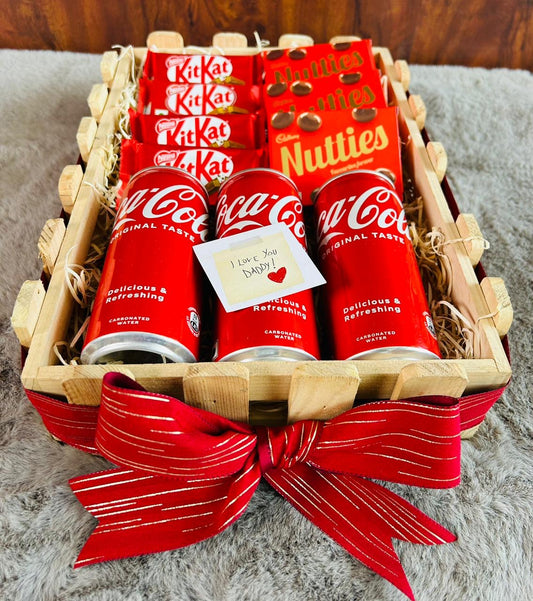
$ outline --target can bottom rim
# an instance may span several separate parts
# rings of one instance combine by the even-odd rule
[[[82,351],[80,359],[83,364],[138,363],[160,363],[171,362],[176,363],[185,362],[190,363],[195,362],[196,358],[191,351],[182,344],[171,338],[151,333],[135,331],[108,334],[92,340]]]
[[[277,346],[259,346],[257,347],[249,347],[232,352],[217,360],[220,362],[235,361],[240,362],[263,361],[315,361],[318,359],[306,351],[289,347]]]
[[[442,359],[438,355],[429,350],[417,347],[405,347],[400,346],[396,347],[387,347],[372,349],[358,353],[347,358],[346,360],[404,360],[413,361],[437,359]]]

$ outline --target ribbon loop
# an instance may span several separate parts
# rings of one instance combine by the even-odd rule
[[[112,373],[103,378],[102,397],[96,432],[96,446],[103,456],[118,465],[161,475],[187,479],[192,476],[218,478],[238,473],[245,464],[249,455],[256,449],[256,435],[252,428],[244,424],[236,423],[209,412],[191,407],[171,397],[146,391],[134,381],[121,374]]]

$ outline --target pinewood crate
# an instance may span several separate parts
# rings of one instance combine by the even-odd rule
[[[446,154],[441,144],[434,142],[425,143],[423,134],[426,112],[422,98],[409,94],[409,67],[405,61],[393,59],[387,48],[374,47],[376,63],[389,80],[389,98],[400,110],[400,130],[405,149],[406,169],[422,197],[429,226],[438,228],[451,243],[443,247],[452,268],[453,305],[475,325],[478,349],[474,359],[430,360],[415,362],[395,360],[291,362],[273,362],[118,365],[61,365],[53,350],[53,344],[65,338],[74,303],[64,277],[65,264],[84,264],[100,208],[94,186],[105,185],[104,159],[118,125],[121,95],[146,56],[146,47],[104,53],[101,63],[102,83],[94,84],[88,99],[91,116],[82,118],[77,135],[82,164],[66,166],[59,181],[59,195],[65,212],[69,215],[67,228],[63,219],[51,219],[45,225],[39,243],[46,289],[41,280],[24,282],[14,309],[12,323],[22,345],[28,349],[21,376],[24,388],[65,398],[71,403],[87,405],[99,403],[102,377],[106,371],[120,371],[132,377],[149,390],[176,396],[193,405],[242,421],[259,421],[281,403],[289,422],[307,418],[328,419],[345,411],[364,399],[393,399],[435,394],[458,396],[499,388],[509,382],[511,370],[502,342],[512,322],[512,309],[502,278],[486,277],[479,283],[474,269],[483,251],[482,237],[474,217],[467,213],[453,218],[442,183],[446,169]],[[237,33],[220,33],[213,38],[213,47],[222,48],[226,54],[257,52],[257,48],[248,47],[245,36]],[[147,38],[147,46],[176,51],[183,49],[183,39],[177,32],[154,32]],[[279,38],[279,48],[314,43],[306,36],[287,34]],[[338,36],[334,42],[357,38]]]

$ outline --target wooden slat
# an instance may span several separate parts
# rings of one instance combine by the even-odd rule
[[[427,115],[425,104],[420,95],[412,94],[408,97],[408,103],[414,118],[417,126],[419,130],[422,130],[425,126],[426,119]]]
[[[87,100],[91,115],[99,122],[103,114],[107,100],[108,94],[108,86],[104,83],[93,84]]]
[[[115,50],[103,52],[102,58],[100,64],[100,70],[103,82],[105,83],[107,87],[110,87],[115,75],[118,63],[118,54]]]
[[[329,43],[333,45],[338,44],[344,43],[345,42],[360,41],[361,37],[360,36],[350,35],[338,35],[331,38],[330,37]]]
[[[306,46],[310,46],[314,44],[313,38],[307,35],[301,34],[294,34],[288,33],[280,36],[278,42],[278,46],[281,48],[288,48]]]
[[[76,138],[80,154],[84,162],[87,162],[97,133],[98,127],[97,120],[93,117],[87,117],[82,117],[77,131]]]
[[[62,218],[47,220],[41,232],[38,244],[39,255],[43,263],[43,271],[49,278],[53,271],[60,249],[66,230],[65,224]]]
[[[83,177],[83,171],[81,165],[75,164],[77,165],[68,165],[64,167],[58,182],[58,191],[60,200],[64,210],[67,214],[71,214]]]
[[[439,182],[442,182],[446,173],[448,161],[446,151],[441,143],[430,141],[426,147],[427,152],[438,179]]]
[[[26,280],[23,284],[16,299],[11,318],[11,325],[21,345],[26,348],[30,347],[34,332],[45,297],[45,292],[43,284],[40,280]]]
[[[183,389],[186,403],[210,411],[237,421],[248,421],[249,413],[249,373],[246,367],[241,364],[226,365],[218,363],[193,364],[189,365],[183,378]]]
[[[158,30],[160,31],[154,31],[149,34],[146,40],[147,48],[156,48],[161,50],[168,49],[183,49],[184,45],[184,41],[182,35],[175,31]]]
[[[470,439],[476,434],[479,429],[481,424],[478,425],[468,429],[461,432],[461,439],[465,440]]]
[[[407,61],[401,59],[397,59],[394,63],[395,72],[398,80],[401,84],[404,90],[406,92],[409,88],[411,77],[410,70]]]
[[[441,395],[459,398],[464,394],[468,383],[468,375],[462,365],[441,361],[412,363],[401,370],[395,387],[391,395],[391,399],[411,398],[428,395]],[[477,432],[479,425],[461,432],[461,439],[471,438]]]
[[[212,43],[215,48],[227,49],[248,48],[248,42],[246,37],[244,34],[235,32],[218,32],[213,36]]]
[[[457,218],[456,225],[461,238],[462,238],[465,248],[471,263],[474,268],[479,262],[487,245],[487,243],[483,236],[477,221],[474,215],[461,213]]]
[[[508,332],[512,323],[513,317],[513,308],[503,279],[498,277],[485,277],[481,282],[481,288],[487,302],[490,316],[493,320],[500,337],[505,336]]]
[[[414,362],[404,367],[400,372],[390,398],[395,399],[407,398],[431,395],[442,395],[457,398],[462,395],[468,382],[468,377],[464,369],[459,364],[450,364],[444,361],[435,360]]]
[[[308,418],[311,414],[316,419],[325,420],[340,414],[352,407],[356,396],[360,380],[356,364],[352,362],[333,362],[315,362],[303,363],[297,366],[292,376],[288,398],[288,423]]]
[[[96,406],[100,404],[102,384],[102,379],[105,374],[111,371],[118,372],[134,379],[134,375],[130,369],[120,365],[93,365],[87,366],[83,373],[78,372],[77,377],[65,378],[62,382],[62,388],[68,402],[72,404]]]

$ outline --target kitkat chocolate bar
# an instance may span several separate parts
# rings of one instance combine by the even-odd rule
[[[293,180],[302,192],[304,204],[311,204],[313,191],[336,175],[353,170],[380,170],[387,173],[394,180],[397,193],[401,198],[403,193],[400,140],[398,130],[397,107],[380,108],[367,108],[339,111],[322,111],[297,113],[281,111],[268,116],[268,131],[270,167],[279,170]]]
[[[251,85],[260,83],[262,75],[262,58],[261,54],[249,55],[234,55],[228,56],[196,54],[198,55],[158,52],[148,50],[143,69],[143,77],[171,83],[207,84],[218,83],[229,85]]]
[[[318,44],[310,46],[282,49],[272,49],[263,53],[264,83],[267,84],[284,82],[289,84],[296,81],[318,79],[353,71],[365,72],[376,68],[370,39],[348,42]]]
[[[265,126],[263,113],[243,114],[232,113],[215,115],[185,116],[164,116],[143,114],[130,109],[129,113],[132,136],[139,142],[180,147],[186,147],[199,148],[203,147],[244,148],[252,149],[264,147],[265,142]]]
[[[193,175],[211,192],[217,189],[232,174],[242,170],[264,166],[266,158],[266,153],[264,149],[247,150],[237,149],[192,148],[180,149],[175,147],[146,144],[140,143],[132,139],[126,139],[121,142],[120,167],[120,178],[122,185],[125,185],[131,176],[139,171],[152,166],[170,166],[177,167],[186,171]]]
[[[307,110],[311,111],[342,110],[350,108],[371,107],[382,108],[387,106],[381,75],[377,69],[371,69],[363,72],[359,71],[344,72],[317,79],[301,79],[291,82],[282,81],[265,85],[263,89],[263,98],[266,111],[271,114],[280,110],[299,112]]]
[[[139,90],[137,110],[142,113],[160,115],[202,115],[226,113],[256,113],[261,107],[261,86],[239,86],[216,84],[185,84],[181,83],[171,84],[161,81],[142,78],[139,81]]]

